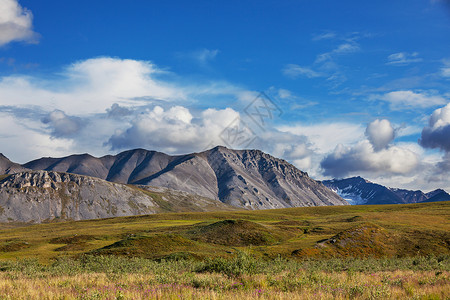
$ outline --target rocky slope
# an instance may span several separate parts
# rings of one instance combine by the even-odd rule
[[[63,220],[80,220],[148,214],[171,211],[204,211],[213,208],[217,210],[228,210],[233,209],[223,204],[219,205],[217,201],[199,198],[193,199],[185,195],[167,190],[157,190],[149,188],[145,191],[137,188],[115,183],[108,182],[97,178],[80,175],[50,171],[32,171],[30,172],[21,172],[7,176],[0,181],[0,222],[25,222],[38,223],[46,221]]]
[[[5,174],[11,174],[27,170],[27,168],[23,167],[19,164],[12,162],[1,153],[0,154],[0,175]]]
[[[24,167],[37,170],[42,169],[63,172],[68,172],[92,176],[114,182],[164,187],[190,193],[217,200],[238,207],[253,209],[262,209],[305,206],[332,205],[344,205],[348,203],[327,188],[321,183],[312,179],[308,175],[287,162],[273,157],[258,150],[233,150],[222,147],[216,147],[210,150],[199,153],[175,156],[171,156],[163,153],[138,149],[123,152],[115,156],[107,156],[96,158],[87,154],[70,156],[62,158],[43,158],[27,163]]]
[[[324,184],[343,198],[347,200],[351,204],[356,205],[363,204],[367,205],[380,204],[395,204],[416,203],[425,202],[446,201],[450,201],[450,195],[443,190],[439,189],[426,194],[419,190],[414,191],[410,190],[386,187],[366,180],[360,177],[352,177],[352,178],[328,180],[322,182]]]

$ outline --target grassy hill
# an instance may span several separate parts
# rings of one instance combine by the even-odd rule
[[[372,206],[344,206],[297,208],[255,211],[173,213],[72,222],[51,223],[27,226],[10,224],[0,224],[0,260],[8,260],[19,258],[38,258],[42,263],[61,256],[78,256],[86,253],[96,255],[111,255],[157,259],[183,258],[232,257],[242,249],[257,257],[273,258],[278,256],[297,259],[309,257],[320,258],[343,257],[390,257],[419,256],[450,254],[450,202],[421,204]]]

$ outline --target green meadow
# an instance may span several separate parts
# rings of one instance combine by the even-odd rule
[[[2,224],[0,231],[0,299],[255,299],[396,299],[400,298],[421,299],[447,299],[450,295],[450,202],[424,204],[295,208],[274,210],[161,214],[83,221],[40,224]]]

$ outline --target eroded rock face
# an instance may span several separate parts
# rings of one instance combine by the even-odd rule
[[[13,174],[0,181],[0,222],[6,222],[13,221],[38,223],[57,219],[70,220],[78,220],[137,215],[155,213],[158,207],[150,196],[124,185],[112,183],[96,178],[72,174],[49,171],[32,171]]]

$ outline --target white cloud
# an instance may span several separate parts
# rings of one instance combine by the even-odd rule
[[[74,143],[72,140],[63,138],[57,139],[51,138],[51,136],[42,130],[35,130],[41,127],[41,123],[40,120],[32,120],[22,118],[18,119],[8,113],[1,112],[0,115],[0,128],[1,152],[13,161],[24,163],[30,160],[46,156],[54,156],[59,157],[63,155],[67,155],[71,151],[76,151]]]
[[[66,115],[63,111],[58,110],[54,110],[42,119],[43,124],[48,124],[52,132],[52,137],[68,137],[76,135],[79,131],[83,125],[82,120],[79,118]]]
[[[438,109],[434,111],[430,117],[428,126],[424,127],[421,136],[420,143],[423,147],[430,148],[438,148],[447,152],[450,152],[450,103],[443,107]]]
[[[373,146],[375,151],[378,151],[384,149],[394,140],[395,136],[395,131],[388,119],[377,119],[370,123],[367,127],[365,132],[368,139]]]
[[[23,41],[32,43],[37,41],[39,35],[33,31],[32,21],[33,17],[32,13],[28,10],[21,7],[17,0],[0,0],[0,47],[14,41]]]
[[[154,99],[167,101],[182,100],[187,97],[182,87],[169,84],[155,79],[160,72],[151,62],[103,57],[77,62],[65,69],[61,77],[46,81],[39,78],[24,76],[12,76],[0,78],[0,105],[13,105],[19,107],[26,107],[38,105],[44,110],[51,111],[55,109],[63,111],[72,115],[102,113],[114,103],[126,106],[136,106],[148,104],[145,100]]]
[[[374,176],[382,174],[386,175],[407,174],[415,169],[419,162],[417,154],[403,147],[393,146],[376,151],[368,140],[364,140],[353,146],[345,146],[341,144],[336,147],[332,153],[325,157],[321,163],[325,175],[336,177],[343,177],[357,174],[362,175],[368,174]]]
[[[314,36],[312,40],[314,41],[325,40],[332,39],[336,37],[336,33],[332,32],[328,32],[320,34]]]
[[[194,58],[198,60],[199,62],[204,64],[214,59],[216,59],[215,58],[219,52],[219,50],[215,49],[213,50],[207,49],[204,49],[194,52]]]
[[[342,143],[347,144],[354,143],[360,140],[364,137],[364,127],[358,124],[348,123],[339,123],[322,123],[310,125],[304,125],[300,124],[284,126],[278,126],[277,129],[281,132],[291,133],[297,136],[305,136],[311,144],[311,146],[316,152],[324,154],[333,150],[338,144]]]
[[[409,90],[402,90],[390,92],[380,96],[374,96],[373,99],[379,99],[385,101],[389,103],[392,110],[400,110],[420,108],[426,108],[444,104],[448,101],[443,97],[439,95],[435,95],[434,93],[424,91],[416,92]]]
[[[354,53],[360,51],[360,46],[355,42],[347,42],[341,44],[330,52],[323,53],[318,55],[316,59],[315,63],[323,63],[327,61],[332,61],[336,55],[341,55]]]
[[[176,56],[180,59],[184,60],[188,60],[197,64],[202,67],[209,67],[209,63],[215,59],[216,57],[220,52],[218,49],[209,49],[203,48],[205,49],[201,49],[190,52],[181,53],[177,53]]]
[[[406,52],[398,52],[400,53],[396,53],[389,55],[387,59],[389,61],[385,64],[391,65],[402,66],[407,65],[413,63],[421,62],[422,58],[418,57],[419,53],[417,52],[410,53]]]
[[[152,110],[148,110],[143,113],[138,115],[131,123],[130,127],[124,131],[118,131],[109,139],[108,143],[114,149],[127,149],[137,147],[142,147],[150,149],[155,149],[168,152],[183,153],[202,150],[209,145],[223,145],[224,143],[220,138],[221,131],[235,119],[239,117],[239,113],[230,108],[221,110],[209,109],[202,111],[199,117],[195,119],[187,108],[179,106],[174,106],[165,111],[161,106],[156,106]]]
[[[282,71],[285,76],[293,78],[296,78],[300,76],[304,76],[308,78],[314,78],[322,76],[324,76],[320,73],[315,71],[310,68],[306,67],[302,67],[298,65],[294,64],[289,64],[284,67]]]
[[[419,162],[419,155],[417,151],[417,146],[412,146],[408,144],[390,145],[395,136],[395,131],[390,122],[386,119],[378,120],[369,123],[365,131],[367,138],[349,146],[344,146],[344,144],[338,144],[332,152],[325,156],[321,162],[321,166],[326,176],[341,177],[352,175],[368,175],[373,177],[378,176],[407,175],[416,168]]]
[[[448,59],[444,60],[443,61],[443,66],[441,68],[441,74],[443,77],[450,78],[450,60]]]
[[[150,62],[104,57],[99,57],[74,63],[49,79],[20,75],[0,77],[0,113],[25,124],[32,122],[32,125],[19,127],[25,132],[18,136],[28,136],[21,141],[22,150],[9,152],[3,147],[5,155],[10,155],[13,160],[23,162],[33,155],[37,138],[42,141],[42,148],[47,141],[50,149],[52,145],[58,144],[58,151],[48,151],[45,156],[64,153],[89,152],[95,155],[102,155],[110,151],[110,146],[131,148],[135,146],[144,147],[152,145],[151,149],[184,152],[188,149],[201,150],[202,142],[219,142],[217,133],[232,121],[227,115],[236,116],[236,112],[230,109],[219,110],[215,115],[209,111],[191,111],[186,107],[204,99],[216,104],[245,101],[253,101],[257,94],[226,82],[212,81],[200,84],[190,83],[182,83],[171,74],[163,72]],[[0,141],[8,142],[1,137],[10,133],[9,126],[4,126],[0,129]],[[153,128],[160,130],[159,136],[160,146],[155,138],[148,134]],[[146,140],[139,142],[135,136],[145,136]],[[61,147],[60,143],[71,147]],[[158,115],[158,108],[163,111]],[[210,128],[211,134],[206,133]]]

